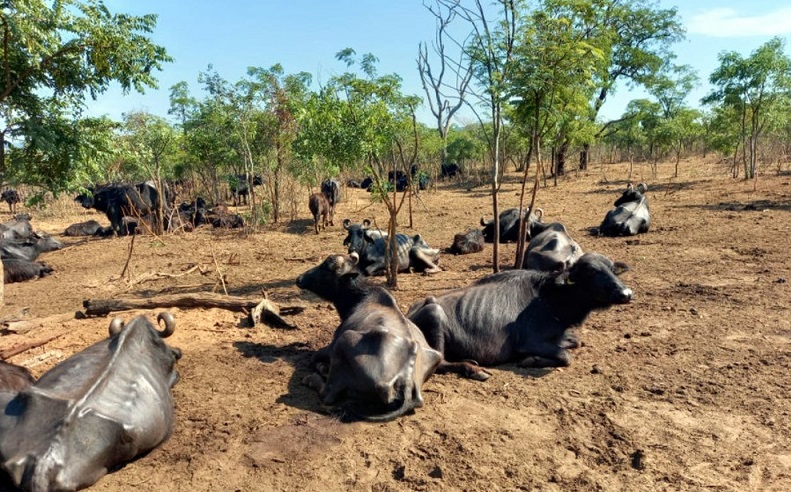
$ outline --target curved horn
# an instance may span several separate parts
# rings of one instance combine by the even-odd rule
[[[647,185],[644,183],[639,183],[637,186],[637,191],[641,193],[645,193],[647,190]]]
[[[165,329],[157,332],[161,338],[166,338],[173,334],[175,327],[175,320],[172,314],[168,312],[161,312],[157,317],[157,321],[158,323],[164,320],[165,324]]]
[[[347,230],[348,230],[350,225],[351,225],[351,220],[347,218],[348,219],[344,219],[342,224],[344,229]]]
[[[487,222],[485,222],[484,217],[481,217],[480,221],[480,225],[485,227],[487,224]]]
[[[362,224],[365,229],[369,228],[371,224],[371,221],[368,219],[363,219]]]
[[[627,186],[627,191],[631,191],[635,188],[634,187],[633,183],[629,183]]]
[[[535,212],[535,214],[537,218],[539,221],[543,218],[543,214],[544,212],[542,208],[540,208],[536,207]]]
[[[124,326],[124,321],[122,317],[118,316],[118,317],[113,318],[109,326],[109,331],[111,337],[121,332]]]
[[[356,266],[359,262],[359,254],[356,252],[352,252],[349,254],[349,258],[351,259],[350,263],[354,266]]]

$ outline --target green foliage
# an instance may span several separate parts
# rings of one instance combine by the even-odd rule
[[[3,123],[3,144],[12,143],[12,174],[56,192],[77,186],[76,180],[90,174],[91,160],[104,152],[97,140],[105,140],[106,132],[96,138],[85,131],[93,128],[94,122],[81,123],[77,117],[86,96],[96,97],[107,89],[111,82],[117,82],[126,93],[132,89],[143,92],[146,87],[156,87],[155,71],[171,60],[164,48],[152,43],[148,38],[156,23],[155,15],[134,16],[112,13],[103,2],[95,0],[66,0],[53,3],[32,0],[5,4],[1,15],[5,42],[2,49],[6,77],[0,83],[0,119]],[[6,174],[6,156],[0,156],[0,178]]]

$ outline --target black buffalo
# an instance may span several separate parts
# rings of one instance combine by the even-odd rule
[[[102,227],[100,223],[94,220],[90,220],[82,222],[73,224],[66,228],[64,235],[67,236],[92,236],[96,234]]]
[[[253,176],[249,176],[244,174],[230,175],[229,182],[229,187],[233,200],[234,206],[240,205],[242,200],[246,206],[248,203],[248,197],[253,186],[259,186],[263,185],[264,181],[262,177],[257,175]]]
[[[15,394],[30,386],[35,383],[35,379],[27,368],[13,364],[0,360],[0,393],[8,393]]]
[[[4,223],[0,224],[0,238],[5,239],[22,239],[31,237],[33,233],[33,229],[30,220],[30,215],[26,214],[18,214],[12,219]]]
[[[462,175],[461,167],[457,164],[453,163],[442,163],[440,170],[440,176],[442,179],[449,178],[457,177]]]
[[[455,234],[453,242],[450,248],[450,252],[457,255],[468,254],[479,252],[484,249],[484,236],[481,230],[476,229],[472,229],[464,233]]]
[[[328,216],[330,225],[334,226],[334,215],[337,205],[341,200],[341,185],[339,181],[333,178],[328,178],[322,182],[320,188],[322,193],[326,198],[330,208]]]
[[[5,411],[0,414],[0,464],[19,488],[34,491],[73,491],[90,486],[115,467],[155,448],[171,435],[174,417],[174,407],[171,389],[179,377],[175,367],[180,352],[167,346],[162,339],[173,334],[175,323],[170,313],[163,313],[157,318],[165,322],[165,330],[157,332],[153,324],[141,315],[126,325],[117,317],[110,325],[110,337],[91,346],[53,367],[31,386],[16,394],[0,393]]]
[[[0,201],[4,201],[8,204],[10,213],[15,215],[16,211],[16,205],[21,202],[19,194],[16,189],[8,189],[3,191],[0,195]]]
[[[518,208],[512,208],[504,211],[499,214],[499,243],[517,242],[519,237],[519,220],[520,216]],[[495,225],[494,220],[485,221],[482,216],[480,223],[484,228],[482,232],[486,243],[494,243],[494,233]],[[536,214],[530,213],[525,229],[527,238],[529,238],[530,225],[534,222],[540,221],[543,215],[543,210],[537,207]],[[521,215],[526,216],[527,209],[524,209]]]
[[[41,233],[33,233],[30,237],[23,239],[0,239],[0,258],[5,259],[23,259],[29,261],[33,261],[42,253],[60,249],[64,246],[60,241],[48,235]]]
[[[650,211],[647,196],[643,195],[647,190],[647,186],[643,183],[634,186],[630,183],[624,193],[614,202],[615,208],[609,211],[606,215],[598,230],[599,234],[607,236],[629,236],[647,232],[650,227]]]
[[[567,366],[570,362],[569,349],[579,346],[578,339],[568,330],[582,324],[591,311],[630,302],[633,293],[616,276],[628,269],[626,265],[614,262],[599,253],[586,253],[568,271],[551,273],[523,270],[505,271],[485,277],[464,288],[429,297],[412,305],[407,316],[421,328],[431,346],[443,354],[444,360],[437,371],[457,372],[473,379],[485,380],[490,375],[479,366],[491,366],[516,361],[522,366],[537,367]]]
[[[112,231],[118,235],[122,235],[122,218],[127,217],[141,217],[150,216],[156,229],[161,223],[165,227],[162,211],[167,214],[166,204],[161,204],[159,192],[153,182],[146,182],[133,185],[121,185],[113,184],[97,187],[91,196],[84,194],[74,198],[86,208],[92,208],[105,213],[110,222]]]
[[[358,260],[356,254],[330,256],[322,263],[299,276],[297,280],[298,287],[308,290],[333,303],[341,320],[330,344],[315,353],[313,359],[316,372],[306,377],[303,382],[317,390],[324,405],[369,421],[389,421],[423,405],[422,386],[433,373],[441,358],[440,354],[429,347],[422,333],[412,322],[405,318],[393,296],[385,288],[369,285],[357,268]]]
[[[387,235],[383,233],[369,229],[370,222],[366,220],[361,224],[352,224],[349,219],[344,219],[343,226],[347,231],[347,236],[344,240],[343,244],[348,247],[348,253],[356,252],[360,257],[360,268],[365,275],[371,275],[386,272],[386,247]],[[437,264],[439,260],[439,250],[431,248],[419,234],[412,236],[397,233],[396,237],[397,247],[398,271],[417,271],[427,273],[434,273],[442,270]]]
[[[6,284],[22,282],[39,278],[51,274],[54,269],[43,263],[30,261],[23,259],[3,259],[4,283]]]
[[[565,226],[558,222],[547,224],[536,222],[531,225],[531,239],[526,249],[523,265],[525,269],[553,272],[567,270],[583,255],[583,251],[577,242],[572,239]]]

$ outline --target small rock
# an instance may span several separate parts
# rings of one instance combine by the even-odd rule
[[[645,469],[645,455],[643,450],[639,449],[631,454],[631,467],[637,470],[641,470]]]
[[[691,314],[696,315],[698,314],[698,310],[695,308],[693,307],[689,309],[689,310]]]
[[[591,370],[591,374],[601,374],[602,372],[599,366],[598,365],[594,365]]]
[[[440,467],[439,466],[435,466],[429,473],[430,478],[442,479],[443,477],[443,473]]]
[[[399,481],[404,479],[405,477],[405,465],[400,465],[395,468],[395,469],[392,474],[394,479]]]
[[[779,283],[780,284],[785,283],[787,282],[786,278],[782,277],[780,277],[775,280],[775,283]]]

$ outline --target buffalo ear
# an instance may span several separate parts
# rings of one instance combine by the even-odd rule
[[[613,266],[613,270],[612,270],[615,275],[618,276],[630,270],[630,267],[626,264],[622,262],[615,262]]]

